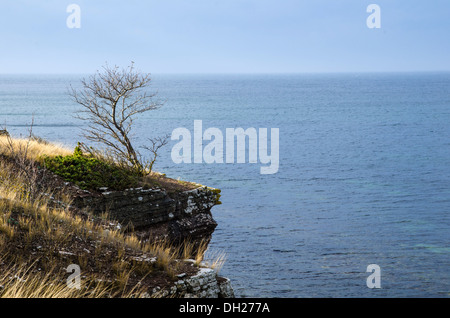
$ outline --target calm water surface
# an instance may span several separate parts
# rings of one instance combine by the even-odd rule
[[[215,126],[225,132],[225,128],[280,128],[280,169],[276,175],[259,174],[260,164],[173,164],[170,155],[173,141],[162,152],[156,168],[171,177],[194,181],[222,189],[222,205],[212,208],[213,215],[218,223],[211,245],[211,250],[226,253],[227,260],[220,274],[230,278],[238,297],[448,297],[450,293],[449,265],[450,257],[450,73],[422,74],[277,75],[154,75],[153,87],[166,102],[162,108],[143,115],[136,123],[135,136],[137,144],[145,144],[148,137],[169,133],[177,127],[186,127],[193,133],[193,120],[202,119],[204,129]],[[81,136],[84,123],[73,118],[72,114],[78,107],[67,95],[68,84],[79,85],[79,75],[1,75],[0,80],[0,124],[16,135],[25,134],[34,114],[36,135],[74,147]],[[369,289],[366,285],[368,264],[378,264],[381,268],[381,289]]]

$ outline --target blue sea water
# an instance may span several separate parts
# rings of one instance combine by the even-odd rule
[[[225,128],[280,128],[280,166],[277,174],[260,175],[261,164],[174,164],[170,155],[175,140],[163,149],[155,169],[175,178],[194,181],[222,190],[222,205],[212,208],[213,215],[218,224],[210,246],[212,250],[226,252],[227,260],[220,273],[231,278],[237,297],[448,297],[450,293],[450,234],[450,73],[405,73],[399,74],[226,75],[154,75],[152,88],[165,103],[160,109],[144,114],[136,122],[135,131],[136,144],[144,145],[149,137],[171,133],[175,128],[185,127],[192,132],[194,120],[202,120],[204,129],[215,126],[225,132]],[[79,107],[67,96],[67,88],[71,84],[77,87],[82,75],[0,75],[0,123],[15,135],[25,135],[33,115],[35,135],[74,147],[86,125],[72,116]],[[368,264],[378,264],[381,269],[381,289],[369,289],[366,284]]]

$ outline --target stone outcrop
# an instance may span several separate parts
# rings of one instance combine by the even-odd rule
[[[142,239],[167,239],[173,242],[181,242],[187,239],[192,241],[209,240],[217,224],[212,217],[211,208],[219,202],[220,190],[201,186],[195,189],[183,191],[168,192],[163,189],[150,189],[138,188],[121,191],[109,191],[104,187],[100,193],[83,192],[74,197],[72,205],[80,209],[88,209],[91,213],[100,214],[107,212],[109,216],[136,233]]]
[[[45,169],[39,169],[39,180],[49,188],[54,189],[55,193],[40,193],[48,199],[48,205],[66,208],[84,218],[95,219],[92,215],[102,216],[107,213],[112,222],[99,218],[101,224],[106,223],[114,229],[125,227],[126,231],[132,232],[142,239],[160,240],[176,243],[182,243],[187,240],[192,244],[195,251],[195,243],[208,244],[212,234],[217,225],[211,214],[211,208],[220,203],[220,190],[192,183],[182,183],[176,184],[176,180],[167,181],[170,191],[163,188],[134,188],[121,191],[110,191],[106,188],[101,188],[96,191],[82,190],[71,182],[67,182],[61,177]],[[198,271],[189,270],[172,285],[167,290],[167,283],[163,284],[165,290],[156,290],[148,296],[179,297],[199,297],[203,298],[218,297],[235,297],[229,280],[218,276],[215,270],[207,267],[201,266]],[[76,256],[72,252],[61,250],[58,255],[69,256]],[[136,259],[135,262],[153,262],[157,259]],[[0,160],[10,160],[6,156],[0,155]]]
[[[218,276],[216,272],[213,269],[205,267],[201,267],[196,275],[188,277],[183,275],[178,275],[178,280],[171,287],[164,289],[157,288],[153,289],[152,293],[147,295],[150,297],[173,297],[196,298],[234,298],[235,295],[229,279]]]
[[[169,191],[159,188],[153,189],[135,188],[122,191],[110,191],[106,188],[101,188],[99,192],[77,191],[73,197],[72,206],[90,213],[99,214],[108,213],[109,217],[117,221],[142,239],[160,240],[168,240],[174,243],[181,243],[188,239],[192,244],[209,243],[212,234],[217,225],[211,214],[211,208],[220,202],[220,190],[199,185],[198,188],[181,191]],[[234,298],[234,292],[229,279],[218,276],[215,270],[201,265],[198,272],[192,276],[184,275],[178,275],[178,279],[171,287],[162,289],[157,287],[147,296],[154,297],[218,298]]]

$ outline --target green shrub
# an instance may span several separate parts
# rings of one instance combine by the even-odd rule
[[[101,187],[107,187],[112,190],[121,190],[132,187],[138,182],[138,175],[129,170],[101,160],[90,155],[85,155],[78,145],[74,151],[73,155],[66,156],[46,157],[42,158],[47,169],[62,177],[66,181],[71,182],[86,190],[95,190]]]

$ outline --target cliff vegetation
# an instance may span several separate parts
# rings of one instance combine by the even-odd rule
[[[188,241],[175,245],[163,240],[142,240],[132,233],[124,231],[120,223],[108,216],[106,212],[100,215],[71,208],[71,197],[64,186],[71,183],[82,190],[97,190],[102,187],[119,190],[135,186],[146,188],[163,187],[173,191],[193,190],[197,185],[187,182],[179,182],[154,172],[146,176],[137,176],[108,158],[91,152],[85,152],[80,145],[73,151],[63,146],[51,143],[31,135],[26,139],[12,138],[6,133],[0,137],[0,297],[154,297],[167,296],[157,291],[166,290],[182,277],[195,275],[204,262],[207,243],[194,244]],[[69,267],[74,264],[82,270],[79,276],[80,288],[75,288],[67,282],[70,276]],[[225,258],[220,254],[210,261],[210,267],[220,268]],[[174,292],[172,296],[183,296]]]

